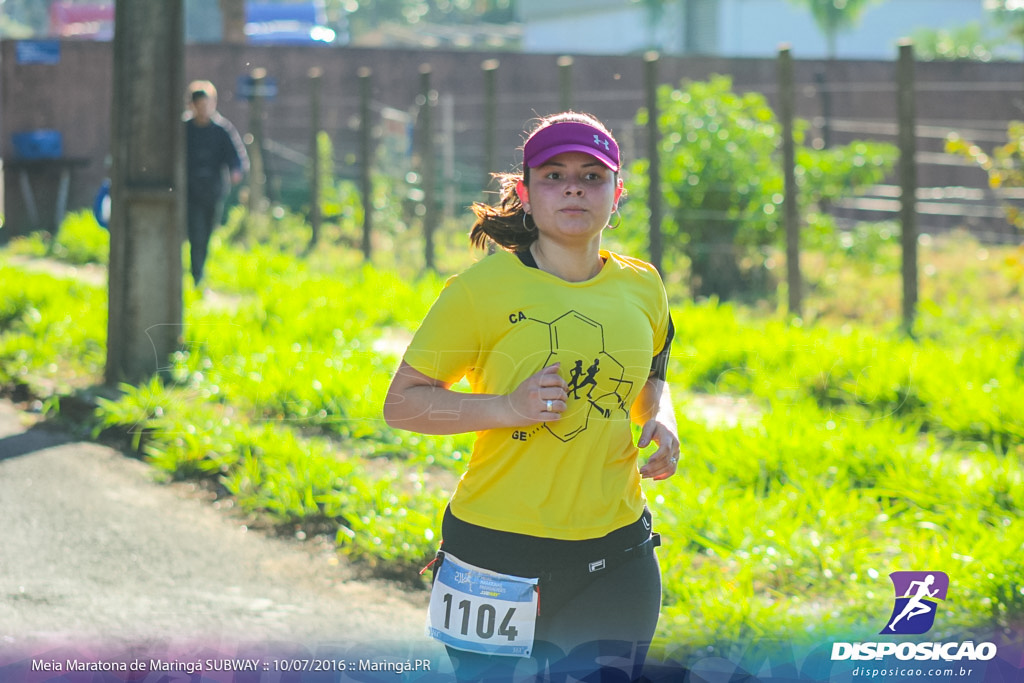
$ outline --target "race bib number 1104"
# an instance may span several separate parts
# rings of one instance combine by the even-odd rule
[[[528,657],[532,653],[537,611],[537,579],[520,578],[488,571],[463,562],[447,553],[436,575],[429,605],[427,635],[456,649],[493,655]]]

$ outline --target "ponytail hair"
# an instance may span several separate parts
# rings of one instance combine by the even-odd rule
[[[525,174],[513,173],[492,174],[499,182],[499,201],[495,206],[476,201],[471,208],[477,218],[470,231],[470,241],[473,246],[484,250],[492,242],[505,249],[513,252],[525,250],[537,237],[536,226],[526,212],[516,189],[519,182],[528,177],[528,169]]]
[[[499,200],[495,206],[476,201],[471,207],[476,219],[470,231],[470,242],[474,246],[485,250],[492,242],[509,251],[517,252],[526,250],[538,237],[537,227],[530,215],[526,213],[517,191],[517,185],[521,181],[528,186],[530,169],[524,163],[522,173],[497,173],[492,175],[499,181]],[[591,125],[612,137],[606,126],[593,116],[583,113],[568,111],[541,118],[538,123],[531,131],[526,141],[541,130],[553,124],[570,122]]]

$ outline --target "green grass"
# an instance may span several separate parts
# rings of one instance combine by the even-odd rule
[[[684,453],[675,478],[644,484],[665,544],[659,551],[666,587],[659,643],[674,656],[708,646],[723,650],[752,638],[814,639],[875,628],[891,601],[890,571],[928,568],[950,573],[956,596],[944,606],[943,632],[1007,627],[1024,621],[1024,392],[1024,335],[1020,335],[1024,250],[985,248],[962,236],[922,244],[922,305],[914,339],[900,332],[898,268],[890,243],[875,244],[868,256],[841,250],[807,255],[808,296],[803,320],[788,320],[771,301],[756,307],[672,301],[677,333],[670,372]],[[380,418],[382,396],[409,335],[442,285],[443,276],[410,273],[407,256],[365,267],[352,251],[326,246],[300,260],[278,245],[237,247],[215,237],[208,271],[213,297],[186,290],[186,335],[167,382],[155,380],[103,400],[92,422],[93,434],[120,432],[167,478],[202,480],[265,524],[291,533],[332,535],[342,551],[382,573],[414,582],[436,547],[440,513],[472,445],[471,436],[434,438],[393,431]],[[16,267],[0,251],[0,384],[24,384],[41,399],[85,389],[101,381],[104,358],[105,290],[75,280]],[[712,401],[744,408],[734,420],[719,420],[706,409]],[[443,254],[454,265],[467,255],[455,246]],[[6,252],[37,253],[30,242],[12,246]]]

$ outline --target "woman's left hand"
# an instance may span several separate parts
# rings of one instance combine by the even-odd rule
[[[640,469],[641,477],[659,480],[667,479],[676,472],[678,460],[680,453],[680,445],[677,435],[665,425],[655,419],[653,419],[644,424],[637,444],[640,449],[644,448],[652,442],[657,444],[658,448]]]

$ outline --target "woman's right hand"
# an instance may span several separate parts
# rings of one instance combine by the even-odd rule
[[[388,426],[420,433],[437,435],[467,433],[499,428],[516,428],[557,420],[566,409],[567,385],[558,373],[557,363],[543,369],[526,379],[511,394],[477,394],[451,390],[449,383],[431,377],[415,369],[403,360],[393,378],[383,405],[383,416]]]
[[[521,426],[525,426],[557,420],[566,409],[568,397],[567,391],[568,385],[559,374],[560,363],[555,363],[546,367],[524,380],[509,396],[510,406],[516,417],[516,421],[522,420]]]

